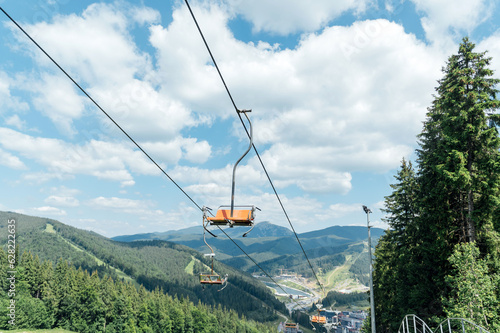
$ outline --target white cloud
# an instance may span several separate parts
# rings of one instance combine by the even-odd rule
[[[16,156],[13,155],[1,149],[0,150],[0,157],[1,155],[0,161],[0,165],[3,165],[8,167],[14,169],[20,170],[27,169],[26,165]]]
[[[209,63],[210,59],[191,17],[187,9],[183,6],[179,9],[174,10],[172,23],[167,27],[157,25],[150,28],[150,36],[149,41],[157,50],[157,67],[158,73],[157,78],[161,83],[161,93],[176,99],[184,101],[195,111],[213,116],[227,113],[231,106],[228,102],[221,105],[221,100],[227,98],[214,66]],[[229,17],[226,12],[217,7],[213,6],[208,9],[196,8],[199,24],[203,26],[203,30],[206,37],[210,42],[213,49],[222,51],[216,53],[218,60],[222,61],[221,56],[225,58],[224,54],[236,44],[242,44],[234,39],[226,25]]]
[[[40,214],[50,216],[63,216],[67,215],[66,211],[63,210],[55,207],[47,206],[41,206],[43,207],[39,207],[33,208],[30,210],[34,212],[34,214]]]
[[[479,43],[478,43],[476,48],[476,52],[481,52],[488,51],[486,55],[488,57],[492,57],[490,68],[495,71],[493,77],[498,78],[500,77],[500,30],[498,30],[490,36]]]
[[[26,122],[20,118],[17,114],[16,114],[6,118],[5,123],[6,124],[14,127],[20,130],[26,127]]]
[[[211,155],[211,147],[207,141],[202,141],[198,142],[198,140],[194,138],[183,139],[185,140],[182,146],[185,151],[185,158],[189,161],[195,163],[203,163],[207,161]]]
[[[180,157],[194,163],[204,163],[210,156],[210,145],[205,141],[181,137],[180,132],[186,128],[210,123],[212,117],[201,114],[197,115],[190,110],[171,93],[172,87],[160,80],[158,72],[154,71],[151,56],[139,49],[131,34],[134,24],[149,25],[160,22],[160,12],[148,7],[137,7],[116,3],[114,4],[92,4],[80,15],[73,14],[56,16],[51,23],[42,22],[25,27],[33,36],[66,71],[75,78],[121,127],[137,141],[149,143],[153,146],[158,145],[168,145],[171,150],[181,152]],[[24,87],[33,86],[36,93],[33,102],[36,108],[48,116],[64,135],[73,135],[77,132],[72,124],[83,115],[85,103],[91,105],[91,110],[101,124],[99,128],[99,136],[105,135],[123,137],[122,133],[84,97],[78,93],[71,82],[61,74],[52,75],[47,72],[39,78],[33,77],[25,80]],[[47,65],[47,70],[55,70],[45,57],[36,52],[32,55],[41,65]],[[177,163],[179,159],[168,157],[166,162]],[[18,36],[19,42],[26,43],[24,36]],[[122,175],[114,173],[111,177],[117,178]],[[197,90],[189,88],[191,92]]]
[[[15,110],[28,110],[28,105],[25,101],[20,100],[18,96],[12,96],[11,89],[17,87],[17,80],[13,79],[6,73],[0,70],[0,114],[4,114],[6,110],[10,109]]]
[[[146,207],[151,207],[152,203],[147,201],[140,200],[136,200],[125,198],[112,197],[108,198],[100,196],[96,198],[89,201],[89,204],[94,207],[102,208],[121,209],[135,210]]]
[[[30,184],[34,184],[39,185],[54,180],[64,180],[73,179],[74,177],[73,175],[63,174],[56,172],[32,172],[23,175],[22,178],[24,180]]]
[[[17,152],[28,159],[34,160],[46,167],[49,173],[54,173],[61,177],[65,175],[91,175],[101,179],[121,182],[125,185],[130,185],[133,180],[130,170],[142,174],[158,174],[156,167],[145,158],[142,153],[122,144],[93,140],[82,145],[70,144],[58,139],[34,137],[6,128],[0,128],[0,143],[5,149]]]
[[[369,0],[363,0],[359,1],[351,0],[340,0],[336,1],[324,0],[307,1],[295,0],[255,0],[251,1],[239,0],[227,0],[228,4],[234,12],[241,15],[253,24],[253,28],[255,32],[264,31],[285,35],[292,33],[307,31],[315,31],[323,27],[328,23],[348,11],[357,14],[364,12],[373,1]]]
[[[73,84],[65,77],[61,75],[51,75],[46,73],[41,75],[41,80],[33,85],[31,89],[37,94],[33,101],[35,107],[51,119],[63,134],[70,136],[74,135],[75,131],[72,125],[73,120],[80,118],[84,110],[84,98],[77,93]]]
[[[78,207],[80,203],[79,204],[79,200],[73,197],[65,196],[61,196],[51,195],[45,199],[45,203],[55,206],[60,207]]]
[[[56,61],[79,81],[83,80],[88,83],[98,83],[102,86],[117,84],[129,80],[149,67],[150,65],[148,56],[140,53],[134,44],[128,30],[129,26],[132,22],[117,5],[95,3],[86,8],[81,16],[75,14],[54,16],[52,23],[42,22],[24,27],[31,35]],[[34,57],[42,64],[53,66],[45,56],[39,52],[34,52]],[[19,41],[23,43],[29,43],[24,36],[19,35]]]
[[[421,23],[428,39],[443,48],[448,52],[453,52],[454,50],[456,39],[469,34],[480,24],[490,18],[495,1],[491,0],[447,0],[443,1],[423,0],[410,0],[416,5],[416,9],[424,13],[425,17],[421,18]]]
[[[117,213],[131,214],[139,217],[140,220],[148,221],[148,223],[152,223],[164,220],[166,215],[162,210],[156,208],[156,203],[149,200],[138,200],[126,198],[112,197],[105,197],[101,196],[87,201],[86,204],[94,209],[99,209],[111,211]]]
[[[361,210],[362,205],[358,203],[350,204],[338,203],[329,206],[329,215],[333,218],[340,218],[352,213],[360,212]]]
[[[73,197],[80,194],[82,192],[78,189],[75,189],[69,188],[65,186],[61,186],[57,187],[52,187],[49,189],[51,193],[52,193],[55,195],[62,196]]]
[[[161,17],[160,12],[154,9],[147,7],[133,7],[131,10],[132,16],[134,20],[135,21],[140,24],[144,25],[145,24],[151,24],[158,23],[161,19]]]
[[[131,78],[120,85],[121,86],[107,89],[95,88],[89,89],[105,110],[107,110],[111,117],[132,136],[139,141],[170,141],[175,139],[181,130],[187,127],[195,126],[205,121],[193,117],[190,111],[181,103],[154,89],[152,83]],[[108,119],[104,117],[98,117],[104,122],[106,127],[110,127],[112,131],[117,132]]]
[[[204,163],[211,157],[211,147],[207,141],[199,141],[195,138],[186,138],[179,137],[167,142],[145,142],[141,144],[144,149],[163,162],[176,165],[182,158],[194,163]]]

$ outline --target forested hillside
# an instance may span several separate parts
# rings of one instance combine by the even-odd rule
[[[28,216],[14,213],[0,212],[0,220],[5,221],[11,218],[16,219],[16,243],[19,247],[20,252],[29,251],[43,261],[47,260],[55,264],[62,258],[77,268],[81,267],[89,272],[98,272],[99,277],[110,276],[114,281],[121,280],[132,283],[137,286],[142,285],[148,290],[152,291],[159,287],[166,293],[172,296],[176,295],[180,298],[187,298],[196,304],[200,301],[204,304],[216,306],[221,305],[251,319],[262,321],[277,319],[276,311],[286,312],[285,306],[275,298],[265,286],[248,275],[216,261],[214,266],[216,273],[229,275],[228,286],[223,292],[218,292],[216,288],[201,288],[198,277],[199,273],[207,270],[210,263],[202,254],[185,246],[163,241],[124,243],[116,242],[92,232],[76,229],[54,220]],[[0,224],[0,245],[5,245],[7,241],[7,222]]]
[[[235,311],[225,309],[220,306],[208,306],[199,302],[195,304],[187,298],[180,299],[175,295],[167,295],[160,287],[151,292],[142,286],[138,288],[130,282],[116,281],[106,275],[101,277],[97,274],[78,269],[64,260],[59,260],[56,264],[47,260],[42,262],[29,251],[17,256],[15,268],[15,283],[8,279],[11,275],[8,268],[6,251],[0,250],[0,316],[11,321],[5,320],[0,321],[0,329],[17,328],[62,328],[81,333],[106,332],[159,332],[170,333],[193,332],[252,332],[256,333],[276,331],[272,326],[245,320],[239,317]]]
[[[470,320],[492,332],[498,332],[500,328],[500,141],[498,130],[500,117],[496,112],[500,106],[500,101],[497,97],[499,80],[493,78],[493,72],[489,67],[491,59],[484,53],[474,52],[475,45],[465,38],[459,48],[458,54],[451,56],[443,70],[443,77],[439,82],[433,104],[429,108],[423,130],[419,138],[416,167],[409,161],[404,160],[392,186],[393,193],[386,197],[386,211],[391,229],[380,239],[375,254],[374,280],[377,332],[396,332],[405,314],[416,314],[432,326],[447,317],[462,317]]]

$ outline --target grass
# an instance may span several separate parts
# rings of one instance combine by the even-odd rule
[[[185,268],[185,272],[191,275],[194,275],[194,270],[195,258],[192,256],[191,255],[192,259]]]
[[[48,233],[55,234],[56,232],[52,224],[48,223],[46,225],[46,229],[44,231]]]

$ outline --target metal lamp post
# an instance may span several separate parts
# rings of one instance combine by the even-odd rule
[[[371,329],[372,333],[376,333],[375,320],[374,296],[373,285],[373,268],[372,261],[371,242],[370,227],[371,229],[369,218],[369,214],[373,212],[367,207],[368,206],[363,205],[363,209],[367,216],[368,241],[368,245],[370,264],[369,272],[370,288],[370,295],[371,317]]]

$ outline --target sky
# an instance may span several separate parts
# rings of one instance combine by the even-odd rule
[[[391,193],[391,184],[403,158],[414,161],[417,139],[447,58],[456,53],[463,36],[469,36],[480,52],[488,50],[497,79],[500,75],[500,4],[490,0],[272,0],[195,0],[189,1],[238,109],[249,109],[254,131],[254,143],[297,233],[339,225],[366,225],[367,217],[361,205],[371,208],[370,224],[387,229],[383,219],[384,197]],[[0,0],[0,6],[36,40],[56,62],[135,140],[198,205],[214,208],[230,204],[232,166],[248,146],[248,139],[184,1]],[[164,231],[202,225],[202,213],[59,69],[0,12],[0,210],[46,217],[108,236]],[[236,172],[235,205],[257,205],[256,223],[267,221],[283,226],[290,226],[253,149],[240,163]]]

